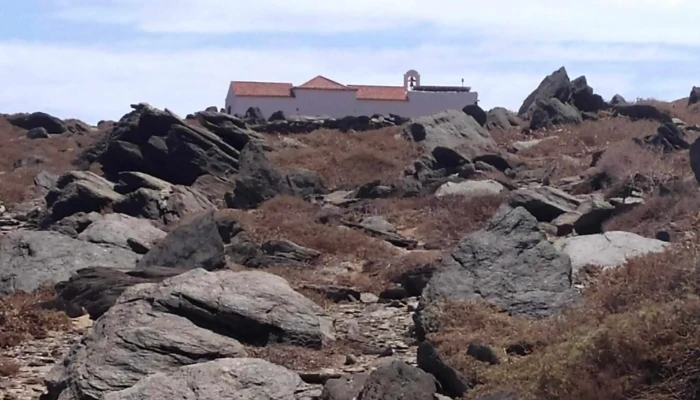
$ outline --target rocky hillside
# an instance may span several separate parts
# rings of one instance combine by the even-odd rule
[[[692,399],[696,397],[700,312],[698,267],[700,151],[700,88],[677,102],[604,100],[581,77],[571,80],[563,67],[545,78],[516,112],[472,106],[412,119],[390,116],[352,117],[336,120],[273,115],[268,122],[253,108],[242,119],[209,109],[183,117],[141,103],[118,121],[103,121],[97,127],[40,113],[0,115],[0,312],[0,390],[7,399],[78,400],[197,399],[376,400],[489,399]]]

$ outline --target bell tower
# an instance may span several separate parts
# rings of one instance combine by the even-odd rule
[[[412,69],[411,69],[404,74],[404,87],[406,90],[410,90],[416,86],[420,86],[420,74],[416,71]]]

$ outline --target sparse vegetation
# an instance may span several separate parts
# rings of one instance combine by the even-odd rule
[[[304,147],[298,148],[291,147],[274,152],[271,158],[278,165],[289,168],[293,167],[310,169],[317,172],[326,185],[332,188],[352,188],[379,179],[392,179],[399,176],[404,169],[418,154],[418,147],[405,140],[396,137],[402,129],[394,127],[374,131],[351,133],[344,133],[337,131],[319,130],[309,134],[286,136],[287,138],[299,141]],[[277,141],[283,140],[276,137]]]
[[[537,321],[508,316],[481,304],[445,304],[443,319],[444,328],[432,338],[454,366],[472,381],[481,385],[466,398],[504,387],[516,388],[524,399],[600,399],[604,400],[641,399],[686,399],[696,397],[696,383],[700,376],[697,366],[700,337],[695,327],[700,321],[700,277],[697,266],[697,249],[693,247],[634,259],[623,267],[602,273],[586,293],[586,303],[559,318]],[[477,361],[464,353],[470,343],[490,345],[501,360],[500,364],[490,366]],[[526,349],[527,355],[505,354],[510,349]]]
[[[0,349],[15,346],[28,339],[37,339],[44,338],[49,332],[63,330],[70,327],[70,321],[65,314],[60,312],[41,308],[39,304],[53,299],[54,293],[49,289],[43,289],[30,293],[19,292],[8,296],[0,296]]]

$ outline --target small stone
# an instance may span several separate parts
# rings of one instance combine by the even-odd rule
[[[357,359],[354,355],[350,354],[349,353],[346,357],[345,365],[353,365],[357,363]]]
[[[394,351],[393,348],[389,347],[385,348],[378,356],[380,358],[393,356],[394,355]]]
[[[360,296],[360,301],[363,303],[368,304],[377,303],[379,300],[378,296],[375,295],[371,293],[361,293]]]

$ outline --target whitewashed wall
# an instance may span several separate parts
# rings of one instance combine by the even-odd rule
[[[328,116],[339,118],[350,115],[354,116],[380,114],[385,115],[391,113],[406,117],[414,117],[427,115],[448,109],[460,109],[469,104],[476,104],[479,95],[475,92],[424,92],[412,91],[408,93],[408,101],[357,100],[353,91],[315,90],[295,90],[296,97],[237,97],[229,95],[226,101],[226,111],[231,107],[231,114],[244,115],[249,107],[258,107],[267,119],[274,112],[281,110],[287,115],[322,116]]]

